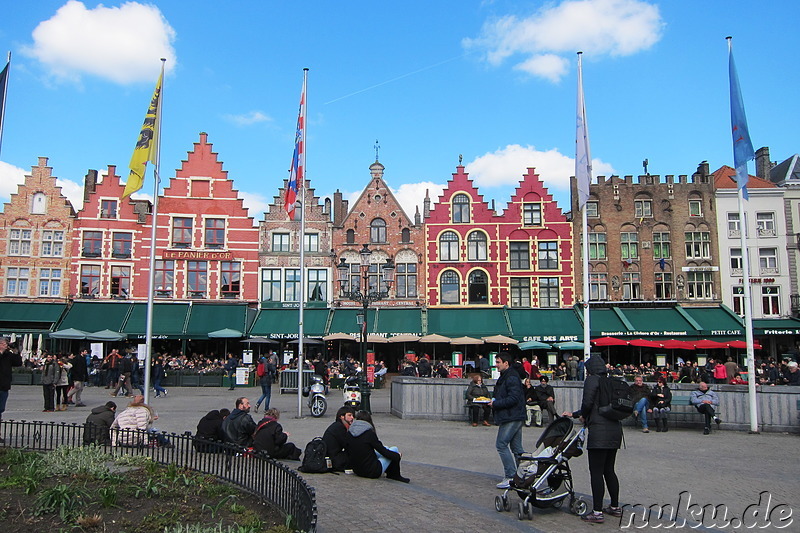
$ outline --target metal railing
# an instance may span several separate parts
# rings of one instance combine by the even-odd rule
[[[88,433],[85,424],[73,424],[49,422],[2,420],[0,424],[0,434],[7,447],[27,449],[33,451],[49,451],[61,446],[79,447],[85,444],[85,438],[92,441],[109,454],[145,456],[161,464],[172,464],[213,476],[259,498],[262,502],[273,505],[291,519],[292,528],[305,532],[316,532],[317,509],[314,489],[293,470],[261,453],[246,449],[239,446],[195,437],[189,431],[183,434],[150,432],[113,429],[109,431],[101,430],[93,426]]]

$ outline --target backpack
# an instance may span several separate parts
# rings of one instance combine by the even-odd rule
[[[257,377],[264,377],[266,373],[266,371],[264,363],[262,362],[257,365],[256,373]]]
[[[327,456],[327,449],[325,443],[321,437],[316,437],[307,444],[304,451],[302,463],[298,470],[304,473],[326,473],[330,471],[329,460]]]
[[[598,412],[606,418],[613,420],[619,421],[628,417],[633,413],[634,407],[631,390],[630,386],[623,379],[611,378],[604,376],[600,376],[600,398]]]

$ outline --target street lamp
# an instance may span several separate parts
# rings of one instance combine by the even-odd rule
[[[371,413],[369,386],[366,377],[367,366],[366,355],[367,333],[367,310],[371,303],[388,297],[394,278],[395,265],[391,259],[387,259],[386,263],[381,266],[384,287],[381,287],[380,278],[376,279],[374,286],[370,286],[370,261],[372,252],[365,243],[359,252],[360,258],[360,283],[350,285],[350,266],[344,257],[340,258],[340,262],[337,266],[339,287],[341,297],[360,303],[362,307],[357,316],[361,334],[360,357],[362,372],[359,379],[359,385],[362,395],[362,409]]]

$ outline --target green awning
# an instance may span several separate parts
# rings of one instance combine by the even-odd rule
[[[381,334],[385,334],[390,338],[401,334],[422,335],[422,325],[421,312],[420,308],[404,309],[377,308],[377,319],[375,325],[371,328],[371,332]]]
[[[592,338],[597,337],[627,335],[631,330],[629,325],[625,323],[622,317],[612,308],[590,308],[590,320],[591,334]]]
[[[6,302],[0,302],[0,332],[21,334],[32,333],[40,333],[52,331],[66,309],[66,304],[50,303]]]
[[[299,309],[261,309],[248,335],[266,337],[274,339],[294,339],[298,337],[299,325]],[[320,337],[325,335],[329,312],[329,309],[305,309],[303,318],[304,324],[304,336]]]
[[[632,327],[632,331],[627,332],[628,336],[644,337],[651,338],[655,337],[674,338],[693,337],[698,335],[698,331],[690,321],[674,307],[654,308],[635,308],[617,308]],[[592,314],[592,321],[595,316]]]
[[[208,339],[208,333],[226,328],[234,329],[240,331],[246,331],[247,321],[247,304],[225,304],[195,303],[190,306],[188,322],[185,332],[187,338],[194,339]]]
[[[329,330],[325,333],[344,333],[361,335],[357,317],[361,310],[360,308],[349,308],[343,309],[334,309]],[[367,333],[374,333],[376,324],[376,308],[369,308],[367,311]]]
[[[185,337],[184,333],[190,308],[187,303],[155,303],[153,310],[153,337],[160,339],[177,339]],[[147,303],[134,303],[133,308],[122,332],[126,334],[129,339],[145,339],[146,333],[146,317]]]
[[[427,313],[427,329],[426,334],[438,334],[453,338],[464,336],[479,337],[495,335],[497,334],[510,336],[512,334],[503,308],[491,308],[487,309],[429,309]]]
[[[721,337],[730,338],[743,337],[745,334],[745,329],[740,318],[727,308],[723,306],[702,308],[682,307],[681,309],[701,326],[698,335],[713,340],[720,340],[713,337]]]
[[[512,325],[513,337],[525,341],[535,341],[551,343],[558,342],[579,341],[583,339],[583,327],[581,322],[573,309],[507,309],[507,314]]]
[[[753,324],[754,334],[759,335],[800,335],[800,320],[792,318],[784,318],[780,319],[754,319]]]
[[[116,332],[121,332],[133,306],[132,302],[89,302],[79,301],[74,303],[58,326],[59,330],[72,328],[89,332],[100,331],[106,329]]]

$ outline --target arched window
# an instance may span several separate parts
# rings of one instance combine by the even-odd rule
[[[455,261],[459,260],[459,238],[457,233],[453,231],[446,231],[440,236],[439,249],[439,261]]]
[[[458,194],[453,197],[452,204],[452,219],[453,223],[470,223],[470,198],[465,194]]]
[[[411,239],[410,238],[410,230],[407,228],[403,228],[401,231],[401,242],[405,243],[409,243]]]
[[[459,278],[457,273],[452,270],[443,271],[440,281],[440,299],[442,304],[459,304]]]
[[[487,261],[487,242],[486,235],[479,231],[473,231],[468,236],[467,241],[467,253],[469,261]]]
[[[346,243],[349,244],[354,244],[355,242],[355,233],[353,229],[348,229],[346,232]]]
[[[370,225],[370,243],[386,243],[386,223],[382,218],[377,218],[373,219]]]
[[[488,288],[487,278],[485,272],[477,270],[471,273],[468,279],[468,286],[469,304],[487,304]]]

